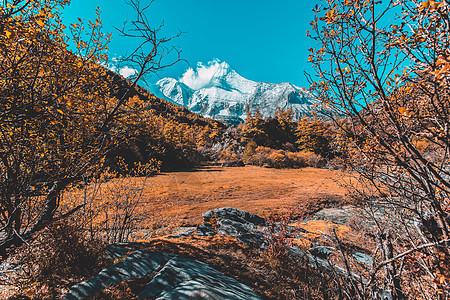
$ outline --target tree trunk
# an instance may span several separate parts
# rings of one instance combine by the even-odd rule
[[[25,241],[30,239],[33,235],[35,233],[49,225],[53,220],[54,215],[58,206],[58,198],[63,187],[62,182],[55,182],[46,197],[46,201],[45,206],[43,210],[38,219],[31,229],[25,233],[19,236],[20,232],[20,228],[16,227],[21,225],[20,220],[13,220],[16,222],[11,222],[11,229],[6,238],[3,239],[0,243],[0,256],[2,260],[7,258],[8,254],[8,249],[13,246],[18,247],[22,245]],[[21,216],[21,212],[19,209],[12,217],[17,218]]]
[[[394,260],[386,265],[385,270],[386,268],[386,278],[389,284],[392,288],[392,294],[394,300],[401,300],[406,299],[402,291],[400,282],[399,278],[396,273],[396,264]],[[384,260],[391,260],[394,256],[393,250],[393,246],[391,242],[391,235],[389,231],[387,231],[381,235],[382,244],[384,257]]]

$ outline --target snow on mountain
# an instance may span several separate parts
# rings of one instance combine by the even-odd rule
[[[310,115],[314,105],[319,101],[314,99],[310,93],[304,92],[299,88],[289,83],[280,83],[276,84],[261,82],[255,82],[242,77],[225,62],[215,60],[205,65],[199,63],[196,69],[189,68],[179,80],[171,78],[163,78],[157,82],[156,86],[163,95],[171,101],[179,105],[186,107],[192,111],[214,119],[222,120],[227,123],[234,124],[242,122],[246,117],[246,106],[249,105],[250,111],[254,112],[258,109],[264,117],[274,116],[277,106],[284,110],[291,108],[296,119],[306,115]]]

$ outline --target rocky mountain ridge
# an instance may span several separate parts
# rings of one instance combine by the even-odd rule
[[[256,82],[245,78],[240,75],[225,62],[215,60],[205,65],[199,63],[196,69],[189,68],[180,79],[168,78],[163,78],[156,83],[156,88],[169,100],[194,112],[210,118],[223,121],[229,124],[237,124],[244,121],[247,116],[247,105],[252,113],[258,111],[265,117],[273,117],[278,107],[284,110],[291,109],[296,120],[306,115],[311,115],[311,111],[320,103],[312,94],[290,83],[276,83]]]

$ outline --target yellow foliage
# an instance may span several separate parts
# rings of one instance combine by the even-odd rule
[[[5,10],[0,21],[6,37],[1,39],[0,48],[0,125],[3,133],[0,137],[0,151],[2,155],[0,170],[2,177],[0,204],[0,227],[7,226],[7,236],[13,236],[12,227],[21,232],[28,229],[37,229],[56,211],[58,195],[64,188],[86,176],[93,176],[100,166],[114,134],[108,134],[102,123],[115,104],[110,97],[111,88],[106,71],[100,64],[106,57],[105,36],[96,28],[91,28],[90,32],[73,32],[75,43],[83,45],[77,53],[72,52],[68,46],[70,39],[64,35],[61,15],[58,9],[67,4],[66,0],[55,0],[49,1],[33,0],[20,3],[20,9]],[[79,61],[86,61],[84,69],[74,69],[74,64]],[[83,35],[89,34],[90,44],[83,41]],[[25,219],[33,220],[34,223],[22,224]]]

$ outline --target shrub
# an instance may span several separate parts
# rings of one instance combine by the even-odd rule
[[[239,160],[239,158],[237,154],[231,149],[226,149],[219,152],[218,155],[219,160],[228,161],[235,161]]]
[[[287,157],[288,159],[291,163],[292,167],[299,167],[297,168],[305,167],[309,165],[309,161],[304,152],[287,152]]]
[[[314,167],[323,167],[325,163],[324,159],[319,155],[309,151],[293,152],[281,150],[276,150],[266,147],[259,146],[252,152],[250,147],[246,148],[247,149],[246,154],[243,158],[245,163],[253,165],[263,166],[264,165],[268,167],[277,168],[300,168],[309,166]],[[254,153],[251,155],[249,154]]]
[[[18,272],[14,281],[15,285],[20,288],[21,292],[29,296],[33,299],[54,299],[72,285],[98,272],[107,263],[102,254],[104,245],[100,240],[87,238],[84,232],[80,231],[76,225],[66,222],[60,222],[51,225],[39,233],[31,244],[22,246],[16,249],[11,257],[14,265],[18,266]]]
[[[72,222],[77,224],[78,228],[85,231],[90,237],[99,238],[108,243],[118,243],[127,242],[148,236],[148,234],[153,234],[153,226],[161,212],[157,211],[154,206],[145,201],[145,190],[149,188],[149,176],[154,172],[158,171],[154,166],[148,165],[136,164],[133,170],[128,170],[129,175],[123,175],[113,171],[106,171],[101,174],[99,178],[95,178],[87,185],[75,187],[64,192],[60,205],[64,210],[69,211],[74,207],[81,206],[81,209],[73,214],[70,218]]]
[[[278,150],[273,152],[268,156],[266,164],[270,167],[277,168],[283,168],[290,167],[289,161],[284,151],[280,150]]]
[[[253,151],[247,150],[247,155],[243,157],[243,161],[247,164],[253,165],[262,166],[267,163],[268,156],[275,150],[272,149],[267,147],[259,146]]]
[[[299,163],[299,167],[304,167],[300,164],[304,163],[307,166],[317,168],[321,168],[326,165],[324,164],[326,163],[322,156],[313,152],[307,151],[299,151],[301,152],[296,152],[292,153],[292,158],[290,159],[294,160]]]

